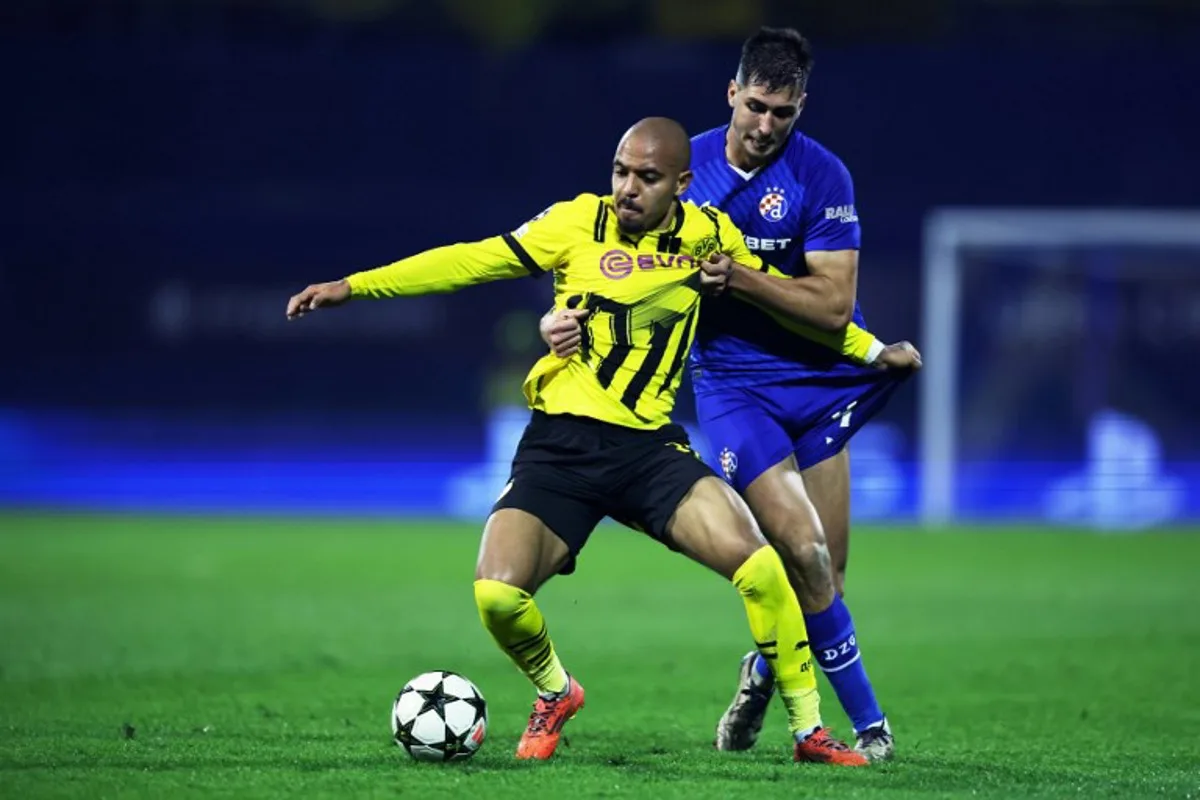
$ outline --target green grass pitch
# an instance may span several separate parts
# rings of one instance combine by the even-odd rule
[[[570,740],[551,764],[516,763],[511,756],[533,693],[481,629],[470,592],[478,527],[447,523],[20,515],[0,515],[0,797],[410,797],[533,798],[1018,797],[1198,797],[1200,787],[1200,536],[1178,532],[1120,536],[1028,530],[931,533],[901,528],[860,528],[853,541],[848,595],[871,676],[898,735],[897,761],[861,771],[791,764],[782,706],[772,707],[760,745],[750,753],[720,754],[711,749],[713,726],[731,694],[738,658],[749,646],[742,604],[727,583],[632,532],[605,526],[594,536],[575,576],[553,580],[538,597],[563,660],[588,688],[588,707],[565,729]],[[482,752],[466,765],[414,764],[390,740],[389,709],[397,689],[414,674],[434,668],[458,670],[479,684],[490,703],[491,728]],[[826,684],[822,684],[826,721],[844,736],[850,728]]]

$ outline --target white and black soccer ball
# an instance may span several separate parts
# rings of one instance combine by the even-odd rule
[[[477,687],[467,678],[451,671],[432,671],[416,676],[405,685],[394,702],[392,713],[392,727],[395,742],[417,761],[439,761],[466,760],[478,751],[486,738],[488,717],[486,701]]]

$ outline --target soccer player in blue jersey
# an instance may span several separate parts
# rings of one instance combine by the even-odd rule
[[[781,279],[714,257],[712,271],[732,270],[726,295],[705,301],[690,361],[699,422],[711,445],[712,467],[743,495],[767,537],[782,555],[805,616],[813,651],[855,728],[857,750],[873,761],[892,757],[895,741],[863,665],[852,616],[842,598],[849,529],[849,468],[847,442],[920,364],[920,354],[905,341],[872,353],[892,370],[864,367],[780,329],[780,317],[831,330],[865,324],[856,299],[860,230],[850,173],[833,152],[793,128],[805,103],[812,58],[808,42],[795,30],[764,28],[745,41],[737,73],[727,90],[732,122],[692,138],[692,183],[685,197],[700,205],[709,204],[727,213],[745,235],[748,248],[793,278]],[[767,662],[752,651],[742,659],[737,695],[717,725],[716,747],[723,750],[746,750],[755,744],[775,682]],[[576,339],[574,320],[560,314],[545,317],[541,331],[557,354],[568,354]]]

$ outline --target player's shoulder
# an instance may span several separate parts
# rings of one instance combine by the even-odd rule
[[[725,155],[725,142],[727,127],[720,126],[703,132],[691,137],[691,164],[693,171],[699,165],[716,160],[724,161]]]
[[[594,216],[599,208],[609,202],[611,198],[592,193],[586,192],[579,194],[572,198],[560,201],[550,207],[558,213],[574,215],[583,214],[590,214]]]
[[[740,229],[728,213],[707,201],[698,204],[691,200],[683,200],[684,222],[684,238],[715,236],[718,241],[732,229]]]
[[[584,224],[591,227],[599,209],[608,202],[608,198],[591,193],[581,193],[573,198],[562,200],[554,203],[526,222],[526,225],[543,220],[560,226],[567,227]]]
[[[798,131],[793,131],[782,158],[792,170],[798,179],[805,183],[833,178],[842,179],[850,179],[850,172],[843,160],[828,147],[819,141]]]
[[[731,219],[728,214],[707,200],[699,203],[691,199],[684,199],[680,201],[683,207],[685,222],[692,220],[727,221]]]

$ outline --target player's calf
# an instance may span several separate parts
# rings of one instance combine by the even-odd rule
[[[836,593],[829,550],[819,527],[799,530],[800,524],[792,524],[793,530],[783,537],[774,537],[779,543],[772,542],[783,560],[791,585],[796,592],[798,601],[806,613],[811,609],[824,609],[830,606]]]
[[[789,727],[795,740],[794,760],[846,766],[866,766],[867,759],[830,735],[821,723],[818,692],[804,621],[777,553],[769,547],[764,547],[748,560],[734,577],[734,583],[746,601],[747,611],[761,656],[773,665],[774,678],[788,713]],[[774,640],[762,641],[763,630],[776,635]]]
[[[803,477],[797,469],[793,458],[790,456],[765,471],[745,488],[744,495],[747,503],[768,541],[780,553],[801,606],[806,614],[822,611],[830,606],[835,594],[830,553],[821,519],[807,493]]]
[[[746,498],[767,538],[783,557],[802,607],[815,659],[828,678],[857,733],[879,724],[884,717],[861,659],[854,623],[844,601],[834,590],[832,567],[822,528],[813,502],[808,495],[805,481],[791,457],[764,472],[746,490]]]
[[[543,523],[530,513],[514,509],[502,509],[493,514],[486,527],[476,570],[474,595],[481,622],[501,649],[536,688],[538,696],[517,752],[517,758],[549,758],[555,751],[562,726],[583,707],[583,689],[566,672],[551,641],[545,620],[532,595],[523,585],[535,590],[560,567],[566,555],[565,547]]]
[[[834,591],[842,597],[845,593],[845,577],[848,561],[850,526],[850,473],[849,446],[842,448],[840,452],[800,471],[803,484],[820,520],[831,561]]]
[[[725,484],[714,477],[699,480],[673,515],[668,531],[675,544],[693,559],[729,577],[743,599],[751,632],[760,656],[770,661],[775,682],[788,713],[789,728],[799,745],[820,734],[824,740],[814,666],[803,616],[778,553],[766,544],[744,502]],[[743,559],[730,574],[731,558]],[[864,758],[854,753],[851,761]],[[843,763],[833,758],[827,763]]]
[[[552,756],[557,746],[562,726],[584,706],[583,688],[566,673],[556,653],[543,617],[532,597],[523,590],[499,581],[482,579],[475,582],[475,600],[484,626],[505,653],[536,687],[538,696],[516,754],[518,758],[548,759]]]
[[[483,624],[501,648],[544,696],[555,696],[567,689],[568,678],[551,642],[545,621],[532,596],[523,590],[502,582],[484,579],[476,581],[474,587],[476,604]]]

